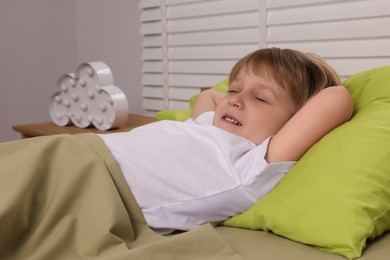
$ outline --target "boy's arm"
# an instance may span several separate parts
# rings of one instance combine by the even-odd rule
[[[273,136],[270,142],[266,156],[266,160],[270,163],[284,161],[296,161],[300,159],[307,150],[331,130],[347,121],[351,118],[353,110],[353,104],[352,99],[348,90],[340,86],[326,88],[313,97],[280,129],[278,133]]]
[[[194,119],[200,115],[201,114],[208,111],[215,111],[216,106],[222,98],[224,95],[223,93],[216,91],[212,89],[208,89],[201,92],[197,99],[192,111],[191,117]]]

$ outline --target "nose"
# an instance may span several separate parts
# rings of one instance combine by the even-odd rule
[[[244,103],[242,98],[242,94],[241,93],[237,93],[237,94],[230,96],[228,101],[229,105],[230,105],[238,109],[243,109],[244,107]]]

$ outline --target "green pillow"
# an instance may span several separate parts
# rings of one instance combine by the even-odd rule
[[[258,201],[248,210],[227,220],[223,224],[228,226],[271,231],[277,234],[299,242],[315,246],[325,251],[345,256],[350,259],[360,257],[368,239],[372,240],[390,229],[390,65],[366,71],[352,76],[343,83],[350,91],[354,101],[354,116],[350,121],[333,130],[312,147],[270,193]]]
[[[157,112],[156,116],[158,121],[161,120],[167,120],[184,121],[191,117],[191,115],[192,109],[195,103],[198,96],[197,94],[196,96],[192,96],[190,99],[190,105],[188,109],[186,110],[165,110]],[[225,79],[212,88],[213,89],[220,92],[226,93],[228,89],[228,79]]]
[[[191,112],[188,108],[188,110],[165,110],[157,112],[156,117],[157,121],[164,120],[184,121],[191,117]]]

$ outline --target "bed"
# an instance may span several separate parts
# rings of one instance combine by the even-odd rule
[[[225,221],[218,226],[204,225],[187,232],[179,232],[166,236],[159,235],[148,227],[139,208],[114,159],[101,139],[94,134],[62,135],[34,138],[0,144],[0,247],[0,259],[300,259],[383,259],[390,254],[390,185],[390,66],[376,68],[353,75],[343,83],[350,91],[354,100],[354,116],[350,121],[334,130],[314,145],[273,190],[246,211]],[[159,117],[174,117],[184,119],[189,111],[164,111]],[[219,91],[226,90],[226,80],[214,86]]]
[[[342,84],[350,90],[354,103],[354,114],[351,120],[333,131],[312,147],[276,188],[245,212],[222,223],[223,225],[240,229],[232,230],[225,227],[216,227],[217,231],[229,239],[231,246],[236,246],[241,253],[258,257],[270,252],[264,259],[337,259],[341,256],[351,259],[362,257],[364,259],[382,259],[390,236],[386,233],[390,228],[390,119],[390,66],[382,66],[357,73],[346,79]],[[158,113],[158,119],[184,120],[190,112],[186,110],[172,110]],[[215,90],[223,92],[227,91],[227,81],[225,80],[214,86]],[[244,233],[248,238],[239,243],[237,237]],[[254,229],[259,234],[253,235]]]

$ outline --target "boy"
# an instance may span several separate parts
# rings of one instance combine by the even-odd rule
[[[313,55],[304,54],[294,50],[272,48],[260,50],[248,55],[238,62],[233,68],[229,78],[229,89],[227,95],[212,90],[204,91],[199,97],[192,113],[192,118],[195,118],[204,112],[217,110],[213,122],[215,126],[222,128],[247,138],[258,145],[267,137],[274,135],[268,148],[267,162],[290,161],[296,161],[315,143],[329,131],[351,118],[353,108],[352,100],[347,90],[340,86],[325,89],[326,87],[340,85],[341,82],[334,70],[321,59]],[[253,129],[246,130],[251,133],[243,133],[242,127],[234,127],[238,124],[227,121],[223,114],[230,110],[229,105],[240,111],[244,109],[246,113],[256,113],[259,118],[252,119]],[[248,102],[247,98],[257,99],[255,107],[246,108],[242,103]],[[246,92],[250,92],[252,96],[246,96]],[[309,101],[312,96],[316,97]],[[288,68],[286,63],[290,63]]]
[[[350,119],[352,112],[352,99],[347,90],[340,86],[340,81],[334,70],[318,57],[287,49],[272,48],[259,50],[244,57],[233,67],[229,79],[229,89],[227,95],[211,90],[203,91],[197,101],[193,110],[192,118],[184,122],[163,121],[138,128],[127,133],[100,135],[118,162],[124,176],[142,210],[148,224],[157,231],[164,234],[177,229],[186,230],[205,223],[215,224],[247,209],[257,200],[269,192],[310,147],[335,127]]]

